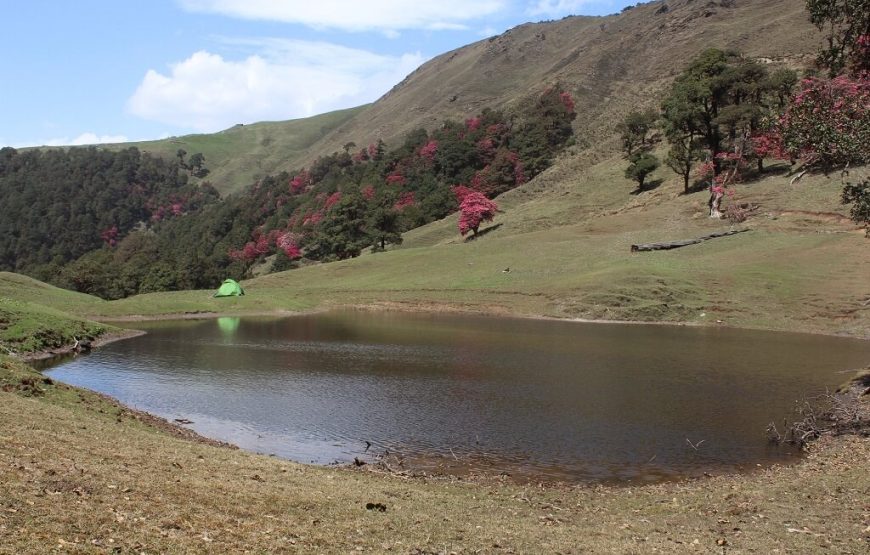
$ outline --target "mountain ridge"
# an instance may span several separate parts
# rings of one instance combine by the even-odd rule
[[[558,81],[574,96],[579,116],[574,126],[579,148],[594,160],[617,151],[614,124],[632,109],[656,107],[662,91],[693,57],[706,47],[738,50],[768,63],[798,67],[810,65],[822,37],[809,22],[802,3],[786,0],[674,0],[651,2],[610,16],[569,16],[560,20],[521,24],[505,32],[441,54],[419,67],[372,104],[289,122],[259,122],[241,128],[262,128],[276,147],[242,139],[231,143],[232,152],[190,138],[217,137],[238,131],[237,126],[214,134],[171,138],[164,141],[116,145],[111,148],[132,146],[163,155],[174,155],[176,148],[203,153],[212,172],[209,178],[222,193],[238,191],[267,174],[297,170],[353,141],[361,146],[381,139],[393,147],[398,144],[405,133],[421,128],[434,129],[446,119],[465,119],[486,108],[510,110]],[[303,140],[292,149],[282,145],[283,127],[304,126]]]

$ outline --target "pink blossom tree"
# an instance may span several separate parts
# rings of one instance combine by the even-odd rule
[[[459,209],[460,217],[458,226],[460,232],[464,237],[470,230],[476,238],[481,223],[485,221],[492,221],[498,209],[497,204],[481,193],[462,186],[458,186],[453,189],[459,203]]]
[[[775,131],[781,139],[781,147],[789,156],[826,169],[851,162],[864,163],[870,160],[870,75],[866,74],[855,78],[842,75],[831,80],[812,78],[801,81],[800,89],[778,122]]]

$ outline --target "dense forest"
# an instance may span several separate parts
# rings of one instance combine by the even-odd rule
[[[367,145],[346,144],[342,150],[319,158],[306,169],[265,177],[239,194],[222,199],[207,182],[189,179],[208,175],[202,155],[179,151],[177,159],[163,160],[131,148],[117,153],[90,148],[20,152],[10,148],[0,150],[0,270],[17,271],[61,286],[111,299],[143,292],[213,287],[227,276],[241,278],[270,256],[272,271],[286,270],[296,264],[352,258],[368,248],[376,252],[402,242],[401,233],[455,212],[470,190],[490,199],[525,182],[548,167],[555,156],[573,140],[571,123],[576,116],[572,97],[557,86],[523,102],[512,114],[488,109],[463,121],[446,121],[437,130],[414,130],[393,150],[381,141]]]
[[[112,248],[132,230],[151,226],[161,221],[196,212],[203,206],[217,199],[218,193],[208,185],[193,185],[188,178],[192,170],[181,160],[165,161],[131,148],[117,153],[98,150],[92,147],[63,150],[32,150],[20,152],[8,147],[0,150],[0,269],[21,272],[56,282],[59,274],[66,265],[88,252],[105,247]]]

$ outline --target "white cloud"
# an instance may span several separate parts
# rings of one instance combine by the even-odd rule
[[[74,145],[84,145],[110,143],[119,143],[128,142],[128,138],[123,135],[97,135],[90,132],[86,132],[76,137],[69,142],[63,144]]]
[[[237,123],[305,117],[337,109],[359,105],[375,100],[417,67],[424,61],[420,53],[397,56],[386,56],[327,43],[277,39],[225,40],[225,42],[256,47],[258,53],[239,61],[227,60],[219,55],[201,51],[172,66],[168,76],[150,69],[128,103],[128,110],[133,114],[145,119],[211,132],[226,128]]]
[[[604,4],[609,3],[598,0],[537,0],[533,5],[528,8],[527,13],[530,15],[538,16],[542,15],[550,17],[559,17],[581,13],[582,8],[586,7],[591,4]]]
[[[15,144],[14,148],[20,148],[42,146],[74,146],[91,145],[109,143],[119,143],[130,142],[126,135],[100,135],[90,132],[85,132],[73,138],[65,137],[57,137],[40,141],[26,141]]]
[[[216,13],[232,17],[255,20],[267,20],[301,24],[314,28],[324,28],[352,31],[394,31],[408,29],[465,29],[464,22],[498,14],[509,6],[510,0],[441,0],[430,2],[421,2],[417,0],[368,0],[364,1],[328,0],[311,1],[307,0],[178,0],[183,8],[193,12]]]

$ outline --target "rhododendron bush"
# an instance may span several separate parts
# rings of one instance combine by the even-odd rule
[[[460,216],[458,225],[460,233],[464,236],[470,231],[476,236],[480,225],[486,221],[492,221],[498,209],[497,204],[478,191],[472,190],[462,186],[455,187],[455,193],[459,202],[459,208]]]
[[[870,77],[866,75],[856,78],[840,76],[830,80],[814,78],[806,79],[801,82],[800,89],[778,122],[773,134],[769,138],[775,145],[773,150],[780,150],[791,157],[828,168],[849,163],[865,163],[870,161]],[[775,144],[777,134],[781,143]]]

